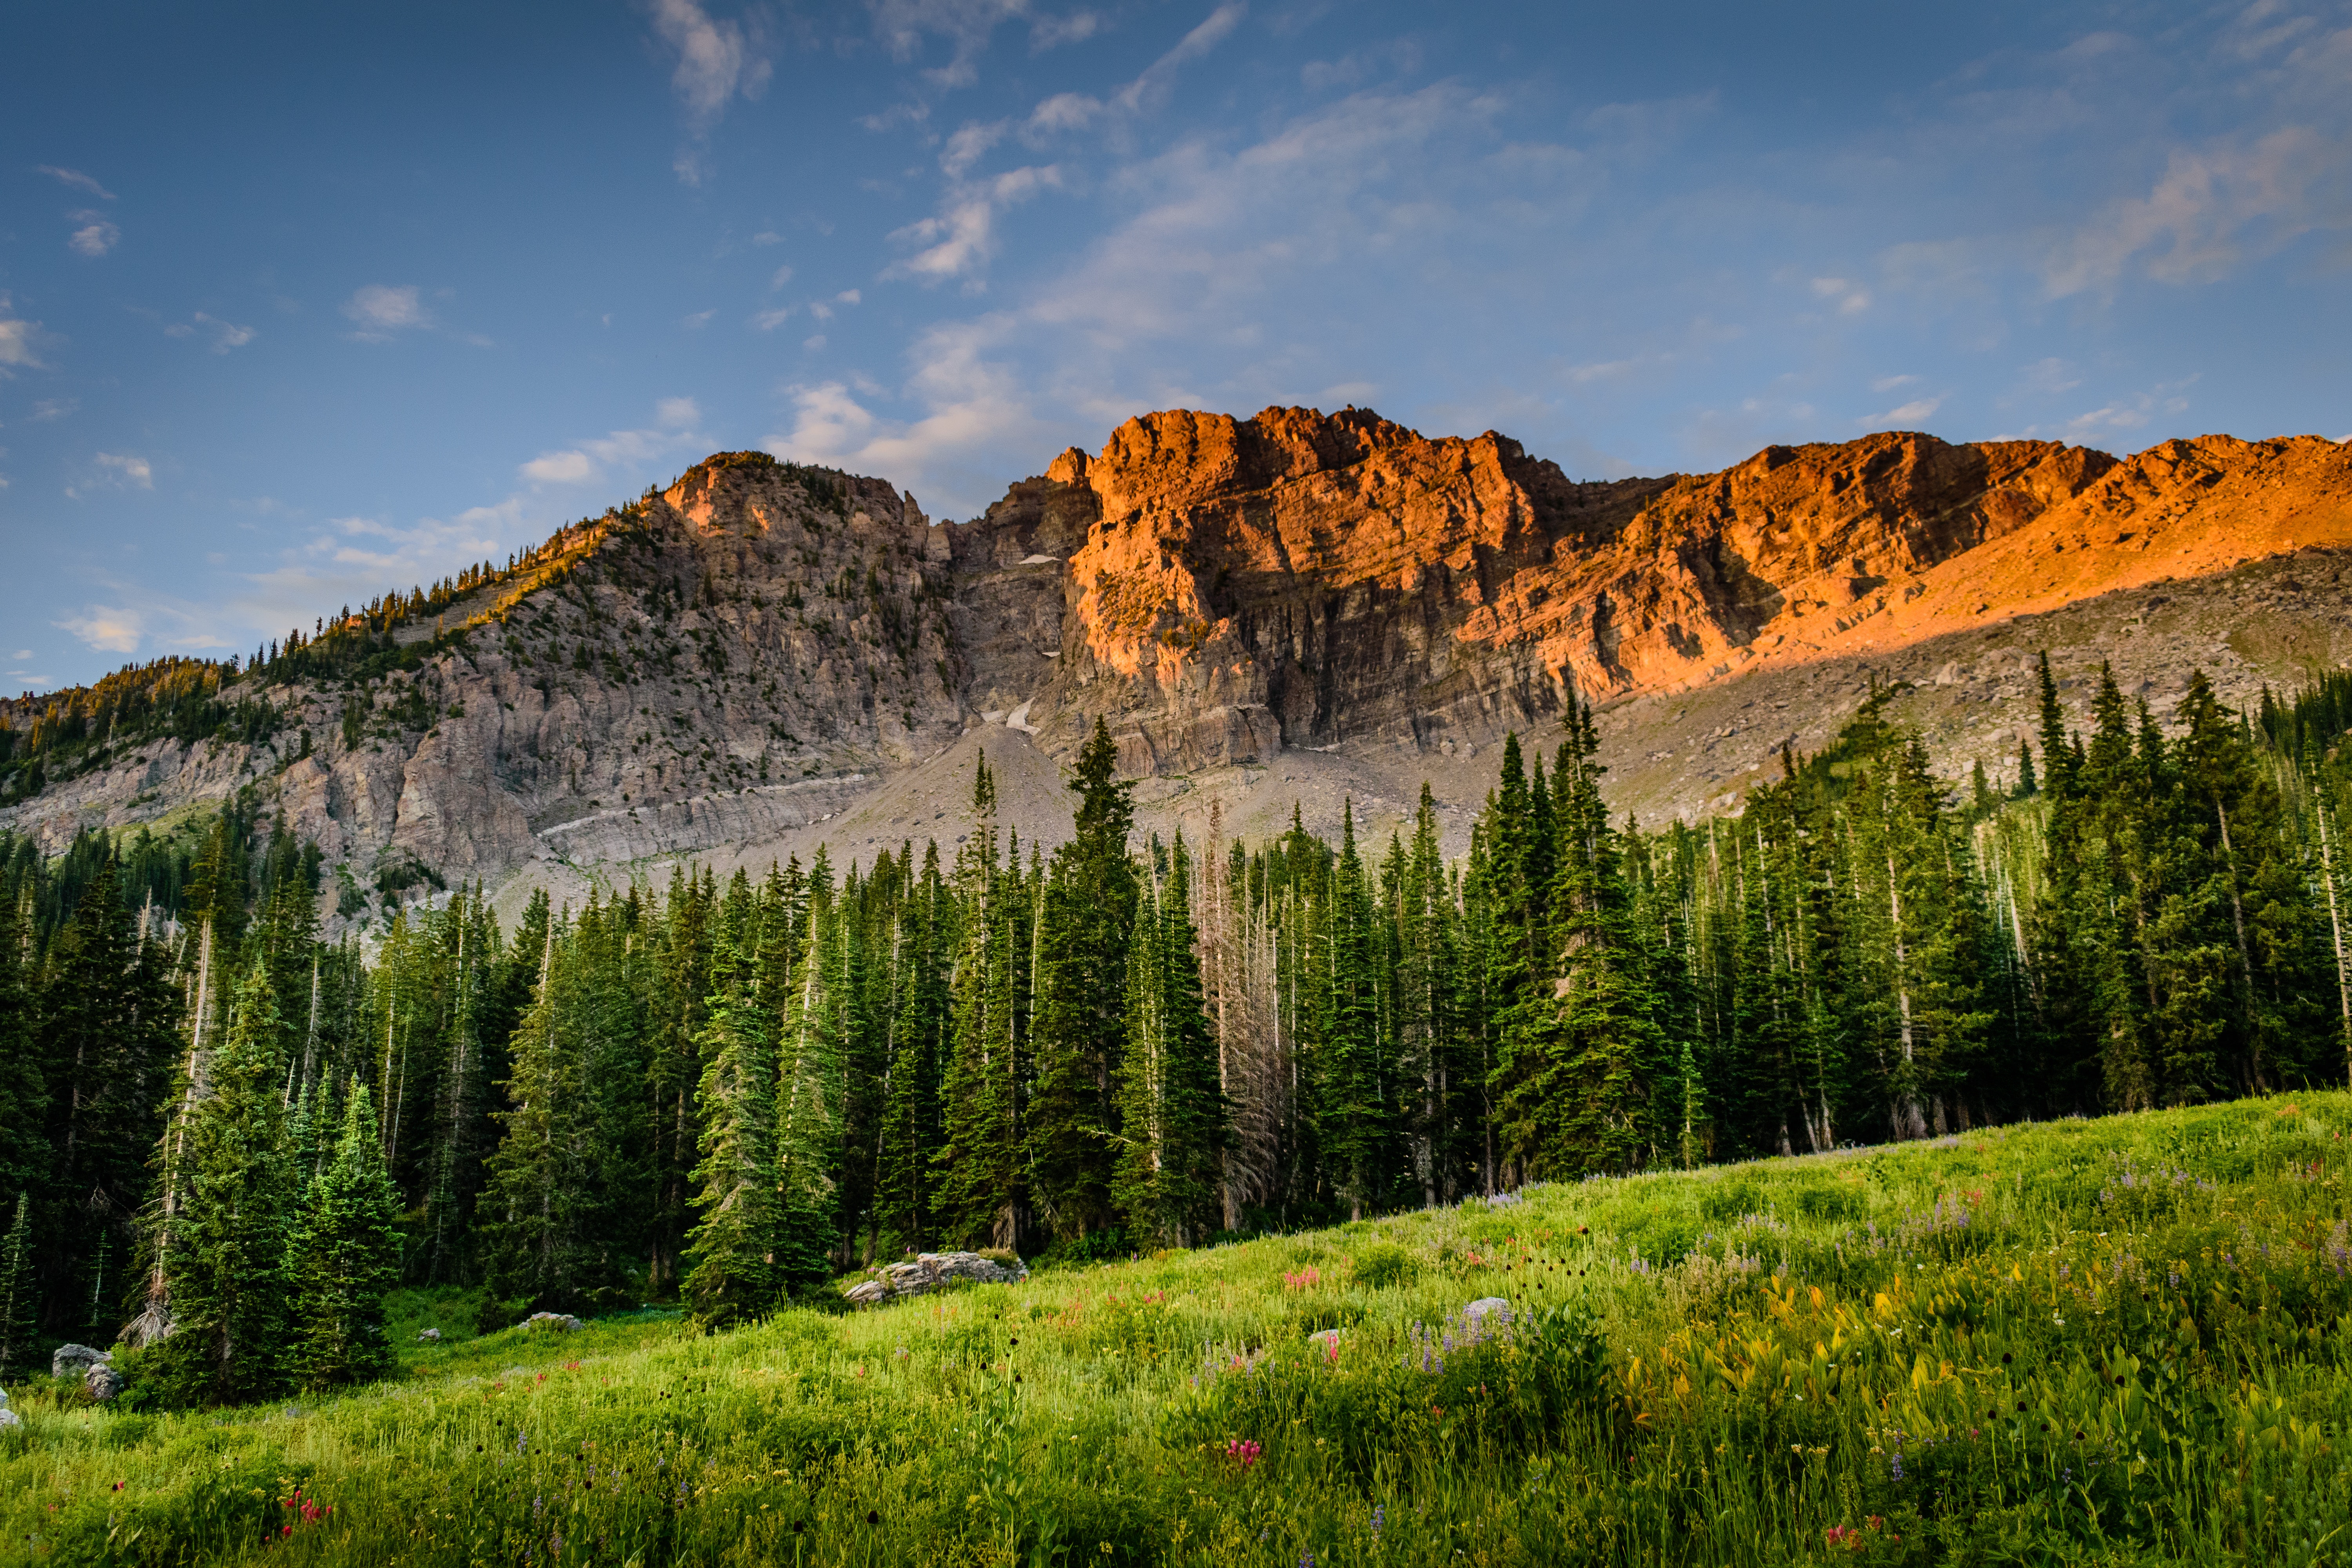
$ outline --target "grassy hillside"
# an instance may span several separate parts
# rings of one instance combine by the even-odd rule
[[[1559,1563],[2352,1562],[2352,1205],[2346,1192],[2352,1095],[2331,1094],[1971,1133],[1930,1143],[1538,1189],[1518,1199],[1034,1278],[840,1317],[803,1310],[715,1338],[658,1311],[595,1321],[576,1334],[472,1333],[462,1298],[405,1297],[404,1338],[430,1320],[449,1342],[408,1352],[402,1381],[333,1401],[170,1417],[92,1409],[40,1383],[10,1390],[26,1426],[0,1437],[0,1556],[37,1563]],[[1468,1321],[1467,1302],[1500,1296],[1512,1318]]]

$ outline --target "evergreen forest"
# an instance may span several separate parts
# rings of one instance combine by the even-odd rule
[[[2085,732],[2069,730],[2044,659],[2041,727],[2004,785],[1949,786],[1876,694],[1822,753],[1793,755],[1736,817],[1645,830],[1606,808],[1591,711],[1506,746],[1465,857],[1448,861],[1427,789],[1409,833],[1326,842],[1297,826],[1269,842],[1143,837],[1099,724],[1068,780],[1074,832],[1050,850],[1000,831],[986,763],[972,776],[973,830],[952,847],[905,845],[863,866],[791,861],[758,879],[689,872],[499,925],[478,888],[411,905],[373,951],[320,938],[320,863],[248,794],[179,834],[84,835],[59,858],[0,840],[0,1374],[18,1376],[62,1341],[125,1345],[165,1404],[230,1405],[381,1377],[393,1364],[383,1300],[398,1284],[476,1289],[499,1311],[598,1314],[675,1302],[709,1327],[756,1321],[858,1268],[918,1250],[974,1247],[1080,1262],[1444,1206],[1556,1183],[2344,1084],[2352,1056],[2343,916],[2352,677],[2233,712],[2198,677],[2162,716],[2103,680]]]

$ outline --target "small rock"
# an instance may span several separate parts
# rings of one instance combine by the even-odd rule
[[[0,1405],[0,1430],[6,1430],[16,1428],[21,1426],[21,1419],[16,1413]]]
[[[541,1311],[533,1313],[517,1326],[526,1330],[569,1332],[582,1329],[583,1324],[578,1318],[565,1314]]]
[[[110,1402],[121,1394],[126,1385],[125,1378],[110,1364],[101,1363],[89,1368],[84,1376],[85,1388],[90,1398],[101,1403]]]
[[[52,1376],[62,1378],[77,1373],[84,1373],[90,1367],[110,1363],[110,1353],[80,1344],[69,1342],[59,1346],[52,1354]]]
[[[443,1337],[437,1328],[428,1328],[420,1331],[417,1338],[420,1342],[439,1343]]]
[[[1317,1331],[1308,1336],[1309,1342],[1321,1346],[1329,1353],[1336,1354],[1343,1338],[1344,1331],[1336,1327]]]

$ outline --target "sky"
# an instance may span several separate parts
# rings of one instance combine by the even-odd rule
[[[1756,5],[1750,0],[1443,5],[1305,0],[880,0],[830,5],[698,0],[197,5],[84,3],[13,9],[0,29],[0,689],[45,691],[166,654],[239,654],[323,615],[509,552],[672,478],[709,451],[751,447],[892,479],[936,518],[968,519],[1068,445],[1097,450],[1122,419],[1160,407],[1366,406],[1433,436],[1502,430],[1580,479],[1719,468],[1763,447],[1906,427],[1958,440],[2031,437],[2129,452],[2179,435],[2352,434],[2352,3]]]

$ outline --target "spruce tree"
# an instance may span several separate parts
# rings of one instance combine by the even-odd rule
[[[235,991],[226,1034],[208,1064],[207,1081],[187,1113],[182,1173],[185,1194],[166,1261],[171,1331],[156,1349],[155,1384],[167,1401],[180,1405],[238,1404],[274,1396],[288,1385],[289,1295],[286,1276],[289,1222],[299,1195],[286,1131],[282,1083],[285,1068],[284,1033],[267,967],[257,960]]]
[[[1036,927],[1038,989],[1033,1040],[1036,1074],[1025,1131],[1033,1195],[1055,1236],[1072,1239],[1106,1227],[1112,1218],[1109,1189],[1118,1119],[1113,1096],[1122,1043],[1127,955],[1135,917],[1138,884],[1127,844],[1132,818],[1131,786],[1116,778],[1117,748],[1099,718],[1069,785],[1079,797],[1072,837],[1055,853]]]
[[[1221,1214],[1220,1156],[1225,1142],[1225,1115],[1218,1081],[1215,1045],[1202,1009],[1196,934],[1191,913],[1191,866],[1181,834],[1164,871],[1139,898],[1128,961],[1127,1033],[1118,1093],[1122,1133],[1111,1193],[1130,1239],[1177,1247],[1193,1246],[1215,1230]]]
[[[0,1378],[19,1374],[35,1364],[34,1345],[38,1327],[37,1289],[33,1268],[32,1220],[28,1192],[18,1191],[12,1220],[5,1237],[0,1239]]]
[[[690,1266],[683,1288],[698,1321],[716,1326],[733,1324],[769,1308],[775,1294],[774,1261],[779,1233],[774,998],[761,995],[759,984],[761,935],[787,921],[780,894],[770,908],[756,907],[744,873],[739,870],[719,909],[712,943],[712,994],[699,1043],[707,1062],[696,1096],[703,1117],[696,1179],[698,1218],[687,1242]]]
[[[852,936],[849,909],[835,898],[825,852],[821,846],[808,875],[806,940],[791,972],[790,989],[777,1000],[778,1035],[774,1158],[779,1201],[775,1263],[778,1285],[795,1293],[814,1289],[825,1279],[842,1221],[838,1194],[845,1086],[845,1047],[854,994],[848,972]]]
[[[391,1376],[396,1362],[385,1331],[385,1296],[398,1282],[401,1263],[400,1202],[383,1159],[371,1098],[363,1082],[349,1096],[333,1154],[309,1184],[289,1250],[287,1274],[294,1294],[292,1369],[302,1386],[318,1390]]]

